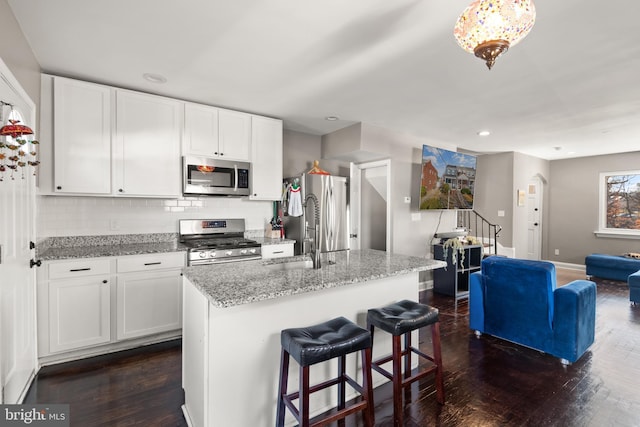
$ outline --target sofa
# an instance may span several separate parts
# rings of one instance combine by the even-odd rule
[[[630,292],[630,302],[634,305],[640,303],[640,270],[628,276],[628,280],[627,280]]]
[[[486,334],[541,351],[559,358],[563,364],[573,363],[581,357],[594,341],[595,321],[596,287],[594,282],[586,280],[576,280],[564,286],[557,288],[555,267],[551,262],[526,260],[501,257],[488,257],[481,262],[481,270],[473,273],[470,278],[469,308],[470,318],[470,327],[479,336]]]
[[[627,281],[630,275],[640,270],[640,259],[631,258],[623,256],[610,255],[604,254],[592,254],[585,257],[586,275],[607,279],[623,281]]]

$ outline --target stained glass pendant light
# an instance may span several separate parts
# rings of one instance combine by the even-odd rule
[[[459,45],[468,52],[487,62],[487,68],[491,69],[497,57],[522,40],[530,31],[535,23],[536,11],[532,0],[474,0],[463,12],[458,19],[454,28],[454,35]]]

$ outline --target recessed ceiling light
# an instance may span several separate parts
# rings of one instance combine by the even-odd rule
[[[558,151],[562,150],[562,147],[560,146],[556,146],[552,148],[554,148],[554,150]]]
[[[477,133],[479,136],[484,137],[488,136],[492,133],[490,131],[486,130],[482,130]]]
[[[146,73],[142,75],[144,79],[152,83],[161,84],[163,84],[167,82],[167,78],[159,74],[150,73]]]
[[[325,117],[325,120],[330,121],[335,121],[339,120],[339,117],[335,116],[329,116]]]

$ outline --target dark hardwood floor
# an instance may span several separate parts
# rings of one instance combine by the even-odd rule
[[[434,382],[428,379],[414,385],[405,408],[405,426],[640,426],[640,306],[630,306],[627,283],[597,280],[598,285],[596,331],[595,343],[578,362],[564,368],[554,357],[488,336],[476,338],[468,328],[468,305],[428,291],[421,294],[421,301],[440,309],[443,356],[445,373],[446,405],[436,404]],[[182,402],[180,340],[135,350],[43,368],[29,392],[25,403],[70,403],[71,426],[186,426],[180,408]],[[386,384],[375,390],[376,426],[392,426],[391,388]],[[558,283],[563,284],[575,278],[583,278],[582,273],[558,269]],[[420,344],[426,351],[431,352],[430,334],[425,333],[426,340]],[[361,419],[347,421],[348,426],[362,426]]]

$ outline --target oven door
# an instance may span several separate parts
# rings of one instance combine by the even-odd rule
[[[189,156],[185,156],[183,162],[183,195],[214,195],[237,196],[246,196],[250,194],[249,181],[250,164],[245,162],[238,162]]]

